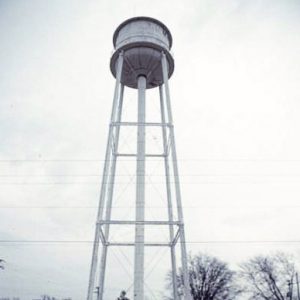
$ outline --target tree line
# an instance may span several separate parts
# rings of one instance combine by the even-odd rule
[[[48,295],[42,295],[41,297],[37,299],[32,299],[35,300],[59,300],[59,299]],[[0,300],[20,300],[20,298],[18,297],[8,298],[10,297],[3,297],[5,298],[0,298]],[[62,298],[64,299],[60,299],[62,300],[73,300],[70,298]]]
[[[189,273],[189,282],[191,294],[194,300],[233,300],[237,299],[250,300],[300,300],[298,275],[293,257],[281,252],[270,255],[266,255],[256,256],[239,265],[239,269],[236,271],[231,270],[227,263],[215,257],[205,254],[200,253],[194,256],[190,256],[188,265]],[[182,296],[183,286],[183,279],[182,272],[180,269],[176,284],[179,297]],[[168,273],[167,280],[168,291],[172,291],[172,276]],[[164,299],[174,299],[168,296]]]
[[[236,300],[241,299],[246,300],[300,300],[300,295],[298,275],[293,257],[285,253],[279,252],[271,255],[264,255],[256,256],[240,264],[238,270],[232,270],[227,263],[214,256],[201,253],[193,256],[190,254],[188,263],[190,292],[193,300]],[[176,285],[179,300],[183,294],[183,278],[182,271],[179,269]],[[170,272],[167,277],[167,289],[170,293],[172,289],[172,276]],[[39,300],[58,300],[48,295],[42,295]],[[171,300],[174,298],[166,295],[165,300]],[[5,261],[0,258],[0,265]]]

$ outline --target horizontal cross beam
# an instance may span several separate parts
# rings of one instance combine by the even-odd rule
[[[181,225],[181,222],[177,221],[139,221],[123,220],[125,221],[119,220],[101,220],[97,222],[97,224],[102,225],[106,224],[115,225],[179,225],[177,226]]]
[[[142,122],[140,122],[113,122],[109,124],[112,126],[151,126],[168,127],[173,127],[173,125],[169,123],[150,122],[140,123]]]
[[[155,247],[171,247],[171,244],[169,243],[144,243],[144,246]],[[111,242],[106,244],[109,246],[135,246],[135,243],[119,242]]]
[[[138,154],[126,153],[115,153],[114,155],[118,157],[136,157],[137,155]],[[166,157],[166,155],[164,154],[145,154],[145,157]]]

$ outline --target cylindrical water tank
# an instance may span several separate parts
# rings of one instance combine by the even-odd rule
[[[116,64],[119,53],[123,50],[124,60],[121,81],[124,85],[134,88],[137,88],[137,78],[140,76],[145,76],[147,80],[147,89],[161,85],[163,81],[161,62],[161,55],[162,51],[165,52],[168,63],[168,69],[169,77],[171,76],[174,70],[174,61],[170,53],[170,49],[172,45],[172,37],[168,28],[162,23],[155,19],[147,17],[136,17],[127,20],[118,26],[114,34],[113,41],[115,51],[111,59],[110,67],[114,76],[116,76]]]

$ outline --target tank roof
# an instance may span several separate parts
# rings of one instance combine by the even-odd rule
[[[115,48],[116,46],[116,42],[119,31],[125,26],[130,23],[136,21],[147,21],[155,23],[163,28],[168,36],[169,41],[170,45],[170,49],[172,46],[172,36],[168,27],[158,20],[150,17],[140,16],[138,17],[136,17],[130,18],[121,23],[117,28],[114,33],[113,38],[113,44]]]

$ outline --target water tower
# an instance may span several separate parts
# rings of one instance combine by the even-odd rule
[[[144,300],[145,271],[145,247],[168,247],[171,261],[173,288],[173,296],[175,300],[183,299],[187,300],[191,299],[188,280],[187,257],[178,169],[168,80],[174,71],[174,60],[170,52],[172,44],[172,37],[168,28],[158,20],[147,17],[137,17],[126,20],[116,30],[113,37],[113,42],[115,50],[111,58],[110,67],[112,73],[116,79],[106,152],[96,226],[90,274],[87,300],[105,300],[105,279],[108,252],[111,247],[134,247],[133,294],[134,300]],[[123,156],[130,157],[135,160],[135,217],[131,220],[116,220],[111,218],[114,198],[114,186],[118,159]],[[145,198],[146,160],[153,158],[160,159],[164,166],[164,181],[166,193],[164,200],[166,204],[167,219],[154,221],[145,219]],[[123,122],[122,117],[124,90],[126,86],[137,90],[137,118],[132,122]],[[157,96],[160,104],[160,122],[146,122],[146,90],[158,88]],[[135,149],[135,153],[120,153],[118,147],[121,128],[126,126],[135,127],[137,133]],[[147,130],[151,127],[160,128],[163,148],[162,153],[146,153]],[[120,226],[131,225],[134,229],[134,238],[133,242],[115,241],[110,241],[110,229],[111,225]],[[145,240],[145,229],[151,226],[159,231],[161,227],[168,227],[168,241],[164,243],[156,243]],[[179,293],[176,285],[176,280],[178,260],[183,274],[184,287]],[[176,259],[176,251],[178,247],[180,260]],[[97,286],[97,293],[94,292]]]

